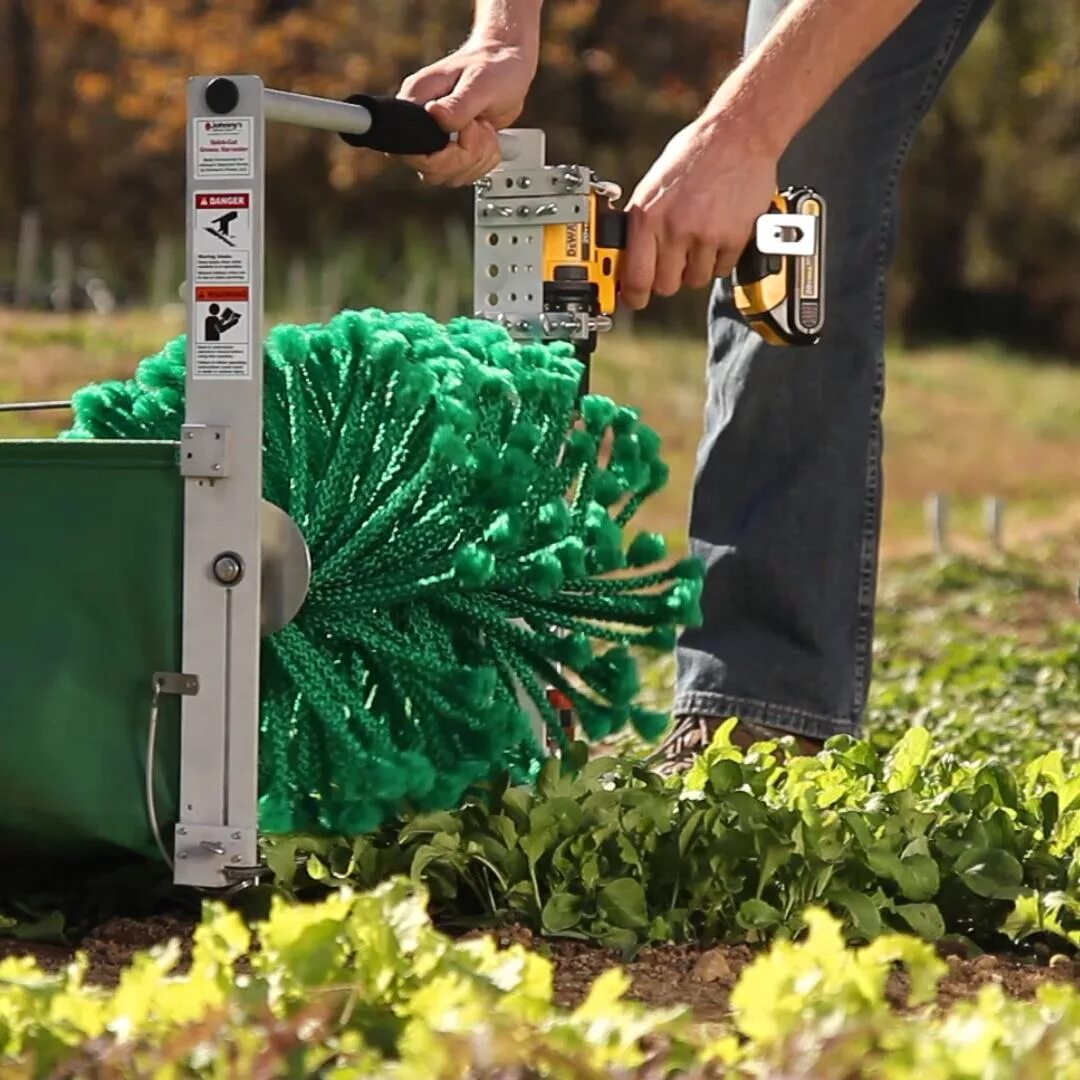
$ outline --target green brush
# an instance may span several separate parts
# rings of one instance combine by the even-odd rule
[[[533,778],[545,755],[517,693],[522,687],[556,741],[564,739],[545,687],[555,686],[571,700],[587,739],[601,739],[631,724],[646,739],[659,737],[667,718],[634,704],[640,685],[632,647],[670,650],[679,624],[698,624],[702,569],[695,559],[668,564],[662,537],[644,532],[625,543],[624,531],[643,501],[667,482],[659,438],[633,411],[598,395],[576,396],[582,368],[569,344],[520,344],[493,323],[462,318],[443,325],[421,314],[345,311],[325,325],[278,325],[265,345],[264,497],[291,515],[306,539],[313,563],[310,593],[294,621],[264,641],[261,684],[260,827],[265,832],[365,833],[408,808],[427,810],[455,806],[471,786],[507,769],[519,783]],[[67,438],[179,440],[184,405],[185,341],[180,337],[140,364],[132,380],[90,386],[73,395],[75,422]]]

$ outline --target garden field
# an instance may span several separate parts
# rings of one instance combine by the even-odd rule
[[[790,757],[784,742],[737,751],[722,733],[686,776],[665,782],[647,768],[648,747],[631,737],[548,764],[534,790],[493,783],[455,811],[411,817],[363,837],[287,837],[263,841],[273,879],[206,906],[167,894],[158,878],[126,875],[77,882],[77,894],[18,888],[18,867],[0,878],[0,1077],[707,1077],[1080,1077],[1080,443],[1080,372],[997,355],[942,350],[895,358],[888,392],[886,537],[870,707],[863,739],[834,738],[818,758]],[[174,315],[134,315],[112,322],[0,317],[0,400],[65,396],[86,381],[125,374],[176,329]],[[646,525],[678,536],[700,415],[701,346],[688,342],[616,338],[598,353],[595,388],[636,404],[664,437],[674,477]],[[921,504],[932,490],[955,496],[955,550],[944,557],[928,553]],[[992,551],[979,537],[980,500],[989,494],[1007,498],[1006,553]],[[0,416],[0,437],[47,436],[57,429],[57,415]],[[674,664],[663,656],[646,669],[646,694],[661,708],[669,698]]]

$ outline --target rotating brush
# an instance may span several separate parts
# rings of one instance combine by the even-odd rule
[[[668,480],[658,437],[634,410],[599,395],[577,396],[582,367],[569,343],[521,344],[491,322],[461,318],[443,325],[421,314],[345,311],[324,325],[280,325],[269,333],[264,350],[264,496],[294,519],[310,548],[311,589],[295,620],[264,640],[261,677],[260,828],[265,832],[365,833],[407,810],[455,807],[470,788],[501,771],[524,783],[534,777],[546,753],[534,734],[529,707],[539,713],[556,743],[565,740],[546,690],[553,686],[570,700],[587,739],[599,740],[631,725],[647,740],[659,737],[667,718],[638,706],[637,651],[671,649],[679,625],[698,624],[702,568],[696,560],[669,561],[660,535],[628,532],[635,513]],[[184,412],[185,340],[180,337],[140,363],[132,379],[89,386],[73,395],[74,423],[66,438],[178,440]]]

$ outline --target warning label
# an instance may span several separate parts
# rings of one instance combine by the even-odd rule
[[[253,117],[211,118],[205,117],[194,121],[195,175],[197,179],[251,178],[253,174],[253,152],[252,143]]]
[[[194,198],[194,284],[250,284],[251,218],[252,193],[248,191],[232,192],[196,192]]]
[[[246,379],[252,377],[249,351],[250,289],[246,286],[195,286],[196,330],[193,377],[200,379]]]

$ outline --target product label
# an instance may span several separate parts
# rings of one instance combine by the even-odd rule
[[[217,118],[204,117],[194,121],[195,174],[197,179],[252,178],[254,157],[252,141],[253,117],[239,117]]]

